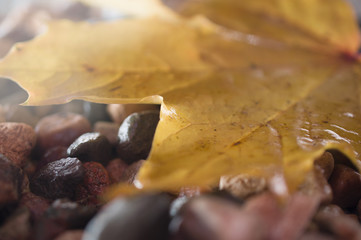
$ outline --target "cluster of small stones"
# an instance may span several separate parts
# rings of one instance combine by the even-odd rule
[[[219,186],[215,189],[194,187],[182,188],[178,194],[162,192],[144,193],[130,197],[120,196],[106,204],[101,200],[102,194],[111,186],[118,183],[133,184],[138,171],[149,154],[153,137],[159,118],[159,106],[145,105],[97,104],[79,101],[75,101],[66,105],[38,107],[26,107],[10,104],[0,104],[0,240],[111,240],[115,239],[130,240],[261,240],[361,240],[361,176],[349,160],[337,151],[326,152],[315,162],[314,171],[307,176],[305,182],[298,191],[287,198],[281,199],[273,194],[271,183],[264,178],[245,175],[221,177]]]

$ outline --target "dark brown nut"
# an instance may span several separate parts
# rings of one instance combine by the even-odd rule
[[[59,235],[69,229],[83,229],[90,220],[96,214],[96,210],[94,207],[86,206],[82,206],[74,202],[62,199],[54,201],[44,214],[41,220],[37,221],[35,227],[36,235],[36,239],[43,240],[52,240]]]
[[[30,214],[29,210],[25,207],[22,207],[17,209],[6,221],[1,227],[0,230],[0,239],[3,240],[28,240],[31,235],[32,226],[31,225]]]
[[[163,240],[168,239],[169,209],[171,200],[169,196],[162,194],[154,194],[150,195],[141,195],[130,198],[117,198],[110,203],[100,212],[99,212],[87,226],[85,230],[83,240],[115,240],[119,239],[126,240]]]
[[[94,124],[94,132],[97,132],[105,136],[108,140],[112,146],[116,146],[118,142],[118,136],[119,124],[111,122],[107,122],[99,121]]]
[[[107,170],[99,163],[95,162],[88,162],[83,164],[85,171],[84,179],[82,184],[78,186],[76,194],[76,200],[82,203],[91,204],[96,205],[101,203],[98,199],[98,196],[101,195],[110,184],[110,181]]]
[[[159,106],[158,105],[146,104],[110,104],[107,106],[107,110],[110,116],[115,123],[121,124],[124,120],[126,118],[130,115],[134,113],[139,112],[151,110],[159,110]]]
[[[225,190],[229,192],[233,195],[240,198],[245,198],[263,191],[267,188],[267,183],[265,178],[252,176],[243,174],[238,174],[240,175],[232,176],[222,176],[220,180],[220,184],[219,186],[220,190]]]
[[[105,166],[109,162],[111,158],[112,148],[107,138],[99,133],[85,133],[79,137],[68,147],[67,152],[70,157],[75,157],[84,162],[97,162],[101,163]]]
[[[9,122],[15,122],[28,124],[29,126],[34,127],[39,120],[39,118],[32,113],[30,107],[26,107],[17,105],[5,105],[4,109],[5,111],[6,121]]]
[[[314,163],[315,167],[321,171],[324,176],[326,180],[328,180],[332,173],[334,168],[334,159],[331,153],[327,152],[324,152],[320,157],[316,159]]]
[[[348,167],[340,164],[336,164],[333,172],[330,178],[329,182],[331,186],[333,193],[333,203],[338,205],[343,208],[354,208],[357,204],[361,197],[361,177],[359,173]]]
[[[133,184],[139,171],[139,170],[141,167],[145,162],[145,160],[140,160],[136,162],[135,162],[132,164],[125,170],[123,175],[121,179],[121,182],[125,182],[129,184]]]
[[[30,182],[30,187],[31,191],[40,196],[51,199],[64,198],[73,198],[76,186],[83,181],[85,171],[83,165],[78,159],[74,158],[65,158],[50,163],[46,165],[35,173]]]
[[[38,169],[42,168],[45,165],[51,162],[53,162],[60,159],[68,157],[67,151],[67,147],[61,146],[58,146],[51,148],[48,150],[47,150],[38,163],[36,167]]]
[[[0,123],[0,152],[4,155],[16,165],[22,168],[25,166],[29,156],[36,142],[36,135],[32,127],[26,124],[22,123],[14,123],[7,122],[3,123]]]
[[[110,179],[112,183],[117,183],[121,182],[123,175],[125,171],[128,166],[125,162],[118,158],[111,160],[106,167],[106,169],[109,175]]]
[[[106,108],[107,108],[107,105],[105,104],[101,104],[89,102],[84,102],[83,106],[84,110],[84,116],[93,124],[98,121],[109,121],[111,120]]]
[[[50,204],[50,201],[42,197],[36,195],[30,192],[25,192],[27,193],[23,193],[23,194],[20,201],[20,205],[28,208],[31,214],[33,220],[34,219],[36,221],[40,219],[48,208],[49,208]]]
[[[83,230],[70,230],[66,231],[54,239],[57,240],[82,240],[83,232]]]
[[[35,130],[38,137],[37,148],[40,154],[44,153],[46,150],[56,146],[63,146],[67,147],[77,138],[84,133],[91,131],[91,127],[89,122],[86,118],[81,115],[73,113],[57,113],[52,115],[47,116],[41,119],[36,126]]]
[[[135,161],[142,159],[146,159],[149,153],[151,148],[154,135],[159,119],[159,111],[146,111],[139,113],[135,113],[127,117],[123,122],[119,129],[118,133],[119,143],[117,149],[118,154],[122,160],[129,164]]]
[[[21,169],[13,164],[13,163],[4,156],[0,154],[0,209],[7,205],[15,203],[19,200],[20,196],[21,187],[23,180],[23,174]]]

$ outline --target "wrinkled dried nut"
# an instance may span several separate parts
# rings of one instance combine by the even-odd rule
[[[159,119],[159,111],[144,111],[146,112],[136,113],[132,114],[125,119],[119,129],[118,133],[119,143],[117,149],[118,154],[122,160],[129,164],[141,159],[146,159],[149,153],[151,148],[154,135]]]
[[[116,240],[120,239],[125,240],[163,240],[168,239],[169,209],[171,200],[169,196],[162,194],[154,194],[150,195],[140,195],[130,198],[117,198],[110,203],[92,219],[91,223],[86,226],[83,239],[86,240]]]
[[[50,201],[42,197],[36,195],[30,192],[25,192],[27,193],[23,193],[23,194],[20,201],[20,205],[27,207],[31,213],[32,218],[35,220],[35,221],[40,219],[43,215],[50,205]]]
[[[97,132],[105,136],[108,140],[112,146],[113,146],[117,145],[118,141],[118,132],[120,125],[116,123],[111,122],[107,122],[99,121],[101,122],[96,122],[94,125],[94,132]]]
[[[13,163],[0,153],[0,209],[7,205],[15,203],[19,200],[21,188],[23,180],[23,174],[21,169],[13,164]]]
[[[331,153],[327,152],[324,152],[319,158],[315,159],[315,160],[314,164],[316,168],[320,169],[326,180],[328,180],[331,175],[334,168],[334,159]]]
[[[220,180],[220,187],[219,185],[220,190],[226,190],[230,192],[231,194],[240,198],[245,198],[247,197],[263,191],[267,188],[267,184],[265,178],[246,175],[244,174],[238,174],[240,175],[232,176],[222,176]]]
[[[112,149],[110,144],[107,138],[99,133],[85,133],[79,137],[68,147],[67,152],[70,157],[75,157],[84,162],[98,162],[104,165],[108,163],[111,158],[111,153]]]
[[[136,162],[135,162],[132,164],[125,170],[123,175],[121,179],[121,182],[125,182],[129,184],[133,184],[139,171],[139,170],[141,167],[145,162],[145,160],[140,160]]]
[[[85,171],[84,179],[82,184],[78,186],[76,193],[76,200],[82,203],[93,204],[99,204],[98,196],[102,194],[105,191],[106,187],[110,185],[110,181],[108,173],[104,167],[100,163],[94,162],[88,162],[83,164]]]
[[[47,150],[38,163],[36,167],[38,169],[42,168],[42,167],[51,162],[53,162],[60,159],[68,157],[67,150],[67,148],[63,146],[58,146],[51,148],[48,150]]]
[[[70,231],[66,231],[54,239],[57,240],[82,240],[83,232],[83,230],[68,230]]]
[[[91,131],[91,127],[89,122],[86,118],[79,114],[71,113],[58,113],[51,115],[47,116],[41,119],[36,126],[35,130],[37,134],[38,138],[37,148],[40,153],[44,153],[46,150],[56,146],[63,146],[67,147],[77,138],[84,133]]]
[[[125,118],[134,113],[139,112],[151,110],[158,110],[159,106],[158,105],[146,104],[108,104],[107,109],[108,112],[113,121],[114,122],[120,124],[124,121]]]
[[[30,189],[36,194],[43,197],[51,199],[64,198],[73,198],[75,189],[77,185],[83,181],[84,173],[84,168],[79,160],[75,158],[65,158],[50,163],[46,165],[42,168],[37,171],[32,178],[30,184]]]
[[[3,240],[25,240],[30,239],[31,233],[32,228],[30,218],[30,214],[29,210],[25,207],[22,207],[17,209],[6,221],[1,227],[0,230],[0,239]]]
[[[331,186],[333,193],[333,203],[338,205],[343,208],[354,208],[357,204],[361,197],[361,178],[360,174],[353,170],[353,169],[341,164],[336,164],[333,172],[330,178],[329,182]]]
[[[36,136],[35,132],[32,127],[26,124],[22,123],[14,123],[7,122],[3,123],[0,123],[0,152],[4,155],[16,165],[22,168],[25,166],[32,149],[35,145],[36,141]]]
[[[112,183],[117,183],[121,182],[123,174],[128,166],[125,162],[118,158],[111,160],[106,167],[106,169],[109,175],[110,179]]]
[[[316,167],[315,166],[314,170],[307,174],[303,183],[300,187],[299,190],[304,194],[308,196],[319,197],[320,197],[320,201],[324,204],[327,204],[331,202],[333,197],[331,186],[328,183],[323,173],[320,168]]]

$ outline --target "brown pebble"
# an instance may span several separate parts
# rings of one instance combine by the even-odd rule
[[[23,182],[23,173],[21,169],[13,164],[13,163],[4,156],[0,154],[0,209],[4,206],[16,203],[19,200],[20,196],[21,187]]]
[[[68,231],[67,231],[63,233],[54,239],[57,240],[81,240],[83,235],[83,230],[70,230]]]
[[[118,143],[118,130],[120,125],[116,123],[110,122],[98,121],[100,122],[96,122],[94,126],[94,132],[97,132],[105,136],[113,147],[114,146]]]
[[[5,108],[5,114],[7,123],[8,122],[15,122],[24,123],[29,125],[33,127],[35,127],[35,126],[39,120],[39,118],[32,113],[29,107],[27,107],[16,105],[5,105],[4,110]]]
[[[24,167],[32,150],[36,143],[36,136],[35,132],[32,127],[26,124],[22,123],[4,122],[6,123],[0,123],[0,152],[4,155],[16,165],[20,167]]]
[[[23,194],[20,201],[20,205],[25,206],[30,210],[32,217],[35,220],[39,220],[43,215],[50,205],[50,201],[49,200],[42,197],[36,195],[30,192],[25,192],[27,193],[23,193]]]
[[[122,179],[123,175],[125,171],[128,166],[125,162],[118,158],[111,160],[106,167],[107,172],[108,171],[110,179],[112,183],[119,183]]]
[[[122,182],[125,182],[129,184],[133,184],[139,171],[139,170],[141,167],[145,162],[145,160],[140,160],[136,162],[135,162],[128,167],[125,171],[122,177]]]
[[[140,112],[150,110],[158,110],[159,106],[158,105],[146,104],[110,104],[107,106],[107,110],[110,116],[115,123],[121,124],[124,120],[126,118],[131,114],[138,112]]]
[[[32,229],[30,217],[30,211],[25,207],[21,207],[16,210],[6,221],[1,227],[0,230],[0,239],[3,240],[26,240],[30,239]]]
[[[62,146],[67,147],[77,138],[81,135],[92,130],[89,121],[81,115],[73,113],[57,113],[52,115],[47,116],[41,119],[36,126],[35,130],[38,136],[37,148],[40,153],[44,153],[46,150],[56,146]]]
[[[331,176],[329,181],[333,192],[333,203],[338,205],[343,208],[354,208],[357,204],[361,197],[361,178],[360,174],[355,171],[351,168],[340,164],[336,164],[333,172]]]
[[[324,176],[327,181],[331,175],[334,168],[334,159],[331,153],[327,152],[324,152],[319,158],[315,159],[314,166],[317,168],[321,171]]]

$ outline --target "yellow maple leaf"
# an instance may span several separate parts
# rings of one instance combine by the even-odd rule
[[[284,194],[287,188],[294,190],[303,181],[305,174],[312,169],[314,159],[330,148],[336,148],[350,157],[357,167],[361,167],[360,159],[361,149],[360,75],[361,67],[355,56],[359,43],[359,33],[351,11],[342,0],[330,0],[326,10],[322,0],[295,1],[277,0],[272,1],[260,0],[248,4],[230,0],[224,1],[197,1],[197,6],[183,5],[180,12],[191,15],[198,11],[209,17],[213,22],[201,17],[186,19],[181,17],[167,18],[126,19],[115,22],[94,24],[63,21],[52,24],[48,33],[28,43],[17,44],[9,55],[0,64],[0,74],[15,80],[29,92],[28,104],[54,104],[80,99],[104,103],[161,103],[161,114],[149,158],[140,171],[138,185],[149,190],[153,189],[174,190],[182,186],[216,184],[221,175],[244,173],[264,176],[271,180],[285,178],[287,183],[278,194]],[[333,26],[334,16],[339,22],[337,27]],[[238,17],[237,9],[243,12]]]

